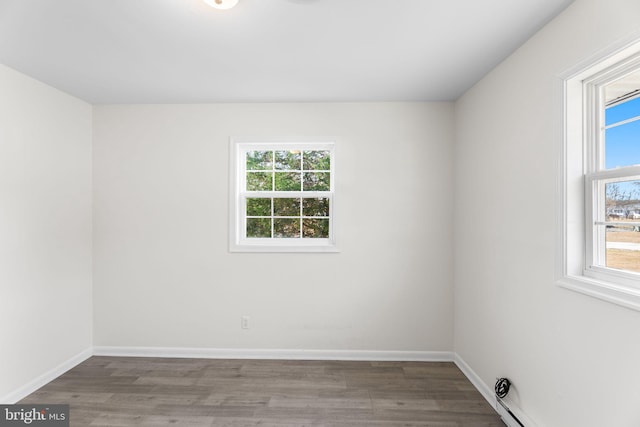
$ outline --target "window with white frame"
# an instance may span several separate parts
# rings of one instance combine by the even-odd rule
[[[587,95],[589,102],[594,104],[593,132],[589,139],[590,154],[585,183],[588,210],[587,227],[587,272],[595,277],[615,273],[636,282],[640,281],[640,208],[640,63],[630,71],[624,66],[620,70],[614,69],[593,81],[586,82]]]
[[[231,226],[230,247],[231,251],[274,252],[319,252],[336,251],[335,236],[335,145],[334,141],[322,142],[251,142],[231,140]]]
[[[563,180],[562,269],[559,285],[629,307],[640,310],[640,53],[640,43],[603,59],[565,80],[565,132]]]

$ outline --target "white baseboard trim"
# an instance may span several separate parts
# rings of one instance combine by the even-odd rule
[[[495,395],[493,390],[486,384],[481,379],[465,361],[456,353],[454,355],[454,362],[458,367],[481,394],[490,405],[495,408],[497,404]]]
[[[47,372],[39,376],[33,380],[12,392],[0,398],[0,403],[5,404],[14,404],[66,372],[88,359],[93,355],[93,348],[88,348]]]
[[[494,390],[487,385],[457,353],[454,353],[454,362],[486,400],[496,411],[501,417],[504,423],[509,427],[521,427],[502,406],[497,401]],[[508,406],[510,410],[514,413],[520,422],[524,424],[525,427],[536,427],[536,424],[518,407],[506,399],[504,401]]]
[[[269,359],[292,360],[342,360],[365,361],[442,361],[453,362],[453,352],[437,351],[382,351],[360,350],[308,350],[286,349],[240,349],[206,348],[151,347],[129,347],[95,346],[92,353],[97,356],[147,357],[198,358],[225,359]]]

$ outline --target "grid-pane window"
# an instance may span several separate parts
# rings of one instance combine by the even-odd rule
[[[323,251],[335,248],[334,215],[335,159],[334,142],[317,143],[238,143],[234,145],[237,180],[235,190],[235,246],[262,250],[286,248],[293,251],[318,249]]]

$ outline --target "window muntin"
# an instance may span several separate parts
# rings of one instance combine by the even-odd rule
[[[245,143],[237,142],[232,144],[235,154],[236,180],[233,218],[235,223],[232,233],[231,250],[245,251],[336,251],[335,240],[335,146],[333,142],[323,142]]]
[[[637,119],[637,112],[640,107],[640,96],[635,95],[631,98],[626,100],[613,100],[607,103],[606,109],[605,124],[608,127],[619,124],[631,119]]]

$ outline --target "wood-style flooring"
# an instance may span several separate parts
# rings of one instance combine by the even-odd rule
[[[247,360],[184,359],[164,358],[92,357],[22,400],[19,404],[70,404],[71,426],[265,426],[356,426],[505,427],[498,415],[453,363]]]

